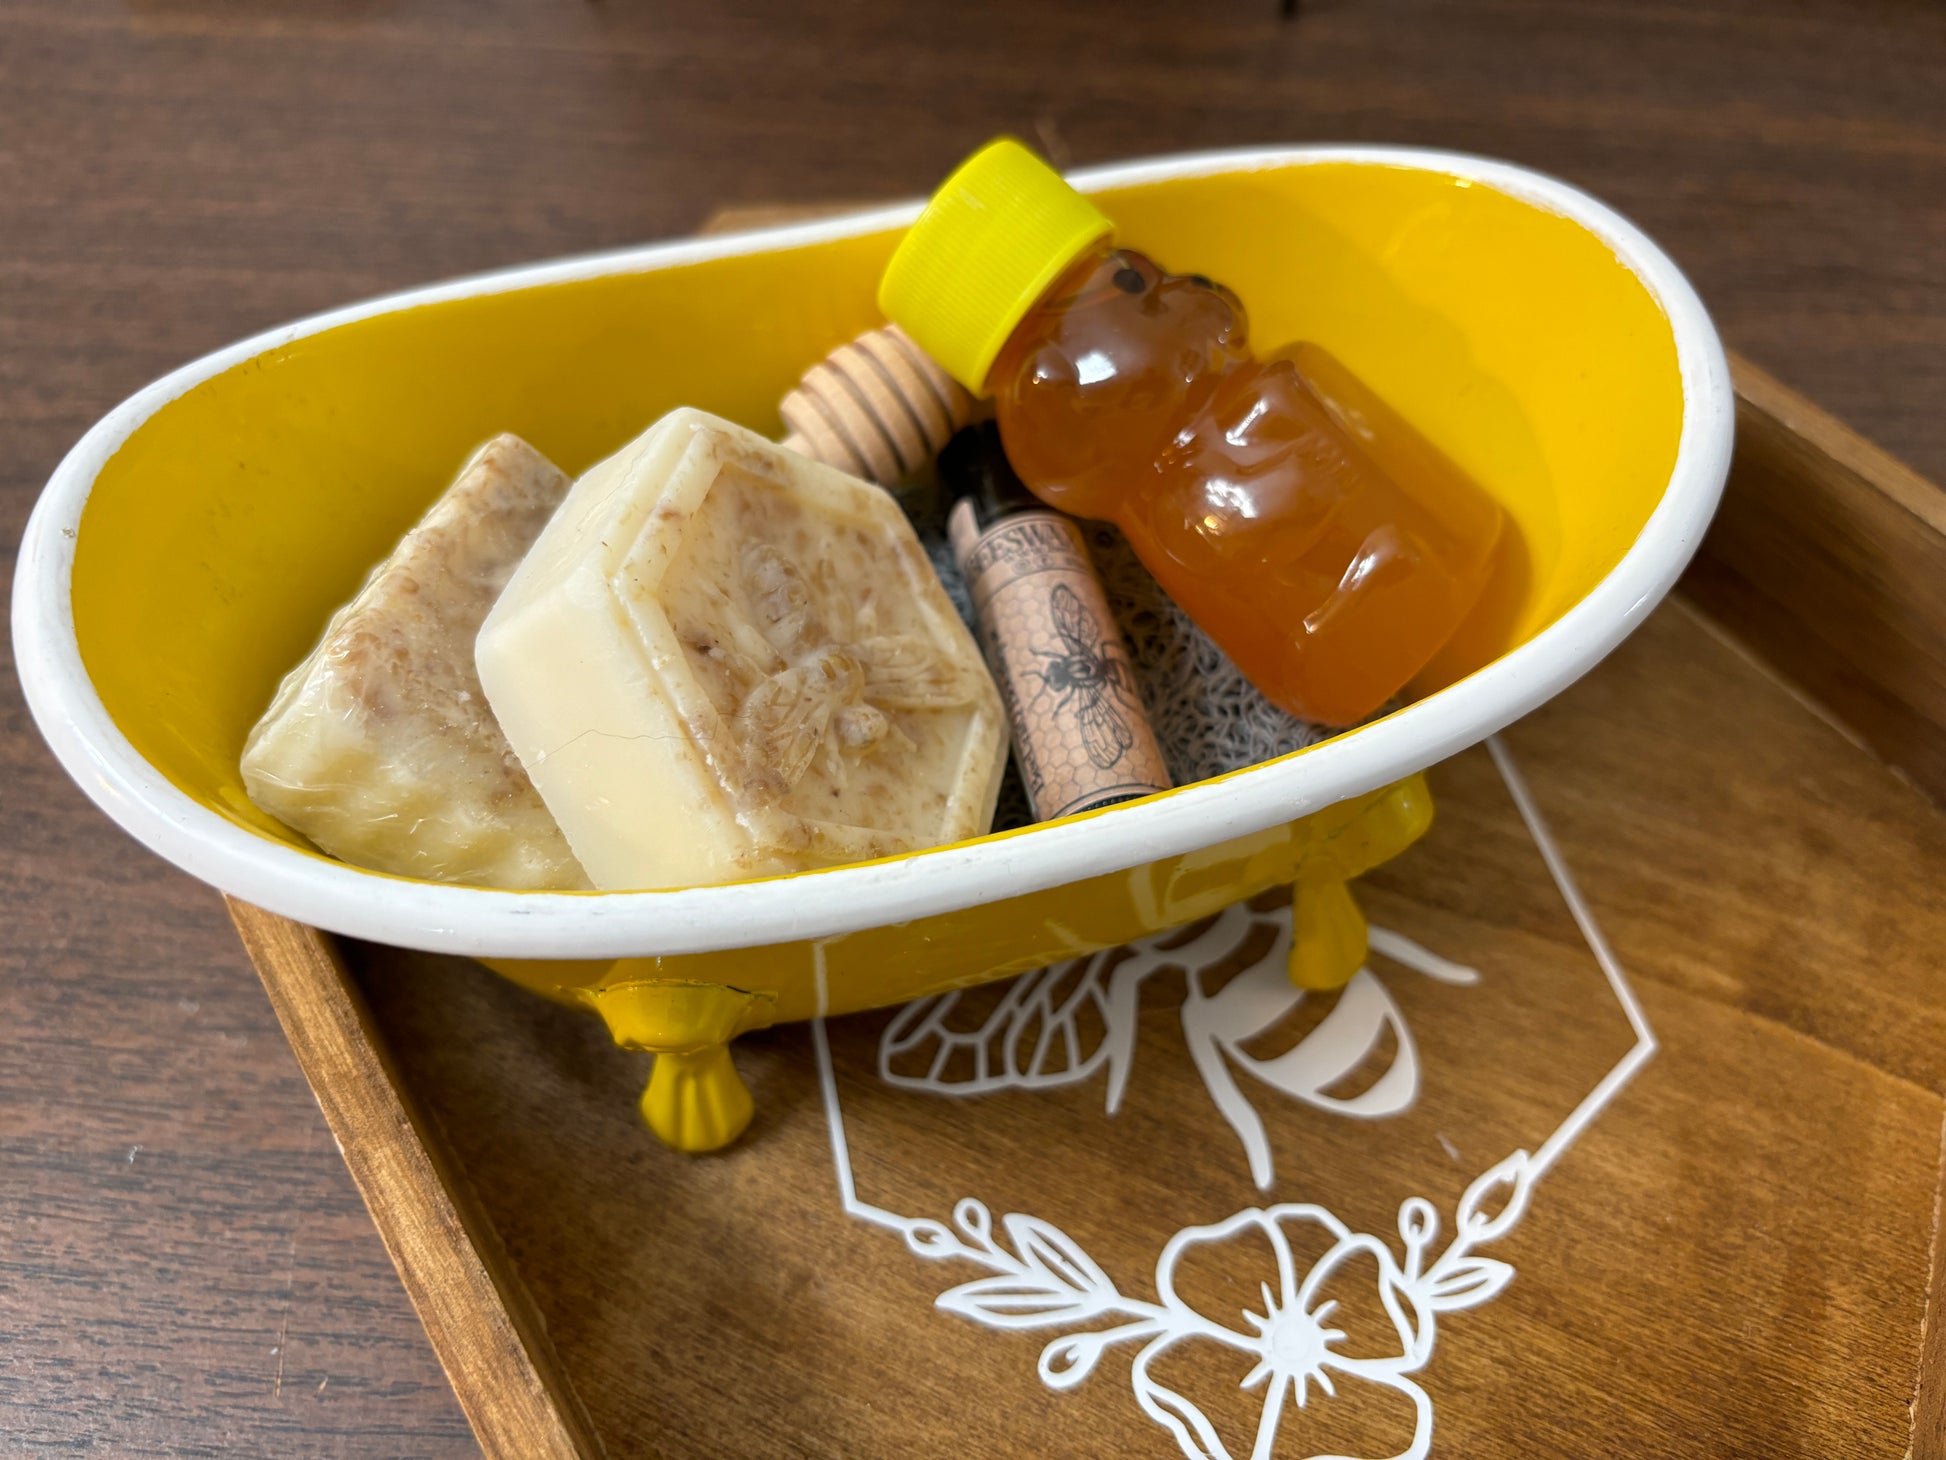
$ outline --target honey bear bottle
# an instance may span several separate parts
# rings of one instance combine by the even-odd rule
[[[1414,480],[1394,479],[1362,447],[1348,424],[1398,419],[1322,347],[1306,344],[1261,361],[1250,352],[1244,307],[1231,291],[1201,275],[1169,274],[1139,252],[1115,246],[1112,222],[1021,143],[1001,138],[970,158],[942,186],[895,252],[880,285],[880,307],[948,372],[975,393],[991,393],[1008,459],[1035,495],[1064,513],[1116,522],[1153,575],[1271,701],[1299,717],[1336,727],[1356,723],[1386,704],[1454,633],[1489,579],[1504,515],[1473,482],[1438,460]]]

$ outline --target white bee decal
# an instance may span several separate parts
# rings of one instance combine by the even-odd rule
[[[1148,941],[1117,963],[1114,950],[1025,974],[1006,987],[997,1004],[975,1022],[966,1015],[967,995],[952,991],[903,1006],[880,1037],[879,1073],[890,1085],[942,1095],[969,1096],[1009,1089],[1044,1089],[1079,1083],[1107,1070],[1106,1111],[1117,1113],[1133,1064],[1140,987],[1154,972],[1173,966],[1186,970],[1186,993],[1179,1015],[1192,1058],[1214,1102],[1243,1145],[1257,1186],[1268,1190],[1275,1172],[1263,1119],[1236,1078],[1239,1072],[1287,1096],[1339,1114],[1376,1119],[1400,1113],[1413,1105],[1420,1085],[1417,1051],[1408,1027],[1385,985],[1366,967],[1345,986],[1330,1012],[1293,1045],[1267,1058],[1249,1051],[1288,1018],[1308,996],[1289,981],[1290,918],[1259,914],[1242,904],[1225,910],[1187,942],[1164,948]],[[1479,975],[1383,928],[1370,928],[1372,951],[1443,983],[1472,984]],[[1384,1048],[1389,1034],[1393,1054],[1378,1077],[1353,1096],[1333,1095],[1330,1089]],[[1207,970],[1233,964],[1259,943],[1263,950],[1218,988]]]

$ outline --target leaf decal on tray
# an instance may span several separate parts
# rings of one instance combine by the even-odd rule
[[[1187,1460],[1233,1460],[1204,1412],[1185,1397],[1153,1378],[1149,1371],[1151,1363],[1171,1346],[1172,1335],[1166,1333],[1141,1351],[1131,1363],[1131,1383],[1138,1404],[1146,1414],[1170,1432]]]
[[[1474,1181],[1465,1192],[1456,1211],[1456,1225],[1468,1241],[1476,1244],[1496,1239],[1516,1224],[1523,1213],[1532,1179],[1530,1159],[1525,1151],[1516,1151]],[[1482,1214],[1481,1207],[1493,1199],[1500,1202],[1499,1209],[1491,1215]]]
[[[1121,1297],[1110,1278],[1071,1237],[1042,1219],[1018,1213],[1005,1215],[1001,1227],[1014,1250],[1010,1251],[993,1239],[991,1216],[982,1203],[962,1201],[953,1216],[968,1245],[996,1274],[950,1288],[936,1300],[938,1306],[996,1327],[1021,1328],[1084,1323],[1118,1306]]]
[[[939,1307],[993,1326],[1004,1328],[1025,1328],[1082,1322],[1102,1311],[1096,1302],[1049,1277],[1002,1275],[972,1281],[943,1292],[936,1301]]]
[[[1164,1321],[1154,1318],[1140,1318],[1135,1321],[1111,1328],[1072,1334],[1050,1341],[1043,1349],[1037,1364],[1037,1370],[1044,1383],[1056,1390],[1072,1388],[1086,1379],[1109,1348],[1121,1343],[1154,1335],[1165,1330]]]
[[[1497,1295],[1514,1276],[1514,1267],[1504,1262],[1490,1258],[1467,1257],[1451,1263],[1438,1265],[1430,1276],[1425,1291],[1431,1306],[1441,1311],[1469,1308],[1488,1301]]]
[[[1015,1213],[1003,1218],[1003,1226],[1021,1257],[1035,1270],[1046,1272],[1074,1289],[1111,1297],[1117,1294],[1114,1285],[1105,1272],[1066,1234],[1042,1219]]]

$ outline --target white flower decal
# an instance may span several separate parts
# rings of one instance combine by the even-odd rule
[[[1389,1250],[1370,1236],[1353,1233],[1326,1210],[1305,1204],[1284,1204],[1265,1210],[1251,1208],[1215,1225],[1185,1228],[1165,1247],[1157,1268],[1157,1290],[1165,1306],[1179,1310],[1189,1307],[1176,1295],[1175,1272],[1180,1260],[1199,1246],[1228,1243],[1245,1231],[1262,1235],[1274,1256],[1275,1273],[1261,1284],[1263,1312],[1244,1311],[1244,1330],[1223,1324],[1221,1337],[1204,1330],[1166,1333],[1146,1347],[1132,1364],[1132,1380],[1140,1407],[1172,1432],[1185,1453],[1205,1460],[1232,1460],[1204,1410],[1151,1375],[1153,1361],[1173,1345],[1211,1340],[1239,1350],[1255,1362],[1240,1383],[1245,1390],[1261,1390],[1263,1407],[1254,1445],[1255,1453],[1272,1454],[1288,1403],[1301,1410],[1320,1397],[1335,1396],[1343,1376],[1377,1383],[1409,1397],[1416,1410],[1415,1436],[1430,1425],[1431,1402],[1406,1373],[1412,1367],[1419,1326],[1415,1303]],[[1343,1299],[1322,1297],[1322,1291],[1355,1254],[1374,1258],[1379,1276],[1371,1301],[1381,1303],[1394,1328],[1395,1343],[1368,1357],[1346,1351],[1347,1330],[1330,1325]],[[1296,1268],[1287,1226],[1321,1226],[1332,1244],[1306,1272]]]
[[[987,1267],[992,1274],[947,1290],[937,1306],[996,1328],[1078,1328],[1044,1346],[1037,1369],[1050,1388],[1070,1389],[1088,1377],[1108,1348],[1143,1340],[1131,1364],[1131,1383],[1142,1410],[1170,1431],[1190,1460],[1236,1460],[1201,1407],[1153,1375],[1155,1361],[1179,1345],[1212,1343],[1239,1353],[1251,1364],[1240,1386],[1262,1391],[1263,1405],[1250,1456],[1268,1460],[1291,1408],[1302,1410],[1347,1379],[1380,1385],[1409,1400],[1413,1412],[1412,1437],[1390,1460],[1419,1460],[1431,1446],[1431,1400],[1410,1376],[1431,1358],[1438,1312],[1472,1307],[1495,1296],[1514,1275],[1510,1265],[1471,1255],[1472,1247],[1503,1235],[1520,1219],[1533,1173],[1526,1153],[1518,1151],[1476,1181],[1460,1202],[1454,1239],[1434,1261],[1426,1260],[1440,1223],[1431,1204],[1415,1196],[1400,1208],[1401,1260],[1384,1241],[1352,1230],[1322,1207],[1298,1202],[1248,1209],[1213,1225],[1183,1228],[1166,1244],[1156,1266],[1154,1303],[1126,1295],[1071,1237],[1039,1218],[1009,1213],[996,1236],[990,1210],[975,1200],[959,1202],[951,1225],[920,1219],[898,1221],[912,1251],[931,1259],[961,1259]],[[1200,1251],[1233,1243],[1243,1234],[1257,1234],[1272,1253],[1272,1269],[1259,1284],[1263,1312],[1244,1310],[1235,1325],[1201,1311],[1179,1291],[1178,1268]],[[1333,1320],[1346,1300],[1380,1313],[1381,1322],[1360,1325],[1359,1334],[1390,1330],[1364,1353]],[[1327,1243],[1324,1254],[1300,1272],[1291,1233],[1302,1227]],[[1354,1258],[1369,1258],[1378,1272],[1375,1289],[1367,1293],[1345,1283]],[[1111,1327],[1084,1328],[1111,1314],[1126,1320]]]
[[[1481,1179],[1462,1201],[1456,1240],[1428,1268],[1426,1250],[1439,1228],[1431,1205],[1415,1197],[1401,1207],[1399,1229],[1406,1248],[1403,1263],[1377,1238],[1351,1230],[1326,1209],[1300,1202],[1247,1210],[1213,1225],[1184,1228],[1166,1245],[1156,1268],[1157,1295],[1174,1320],[1137,1355],[1130,1370],[1138,1404],[1173,1434],[1184,1454],[1198,1460],[1235,1460],[1201,1407],[1154,1379],[1153,1361],[1178,1344],[1212,1341],[1240,1351],[1255,1362],[1240,1382],[1244,1390],[1262,1390],[1263,1407],[1250,1454],[1259,1458],[1273,1454],[1281,1428],[1320,1398],[1334,1397],[1346,1378],[1391,1389],[1412,1405],[1412,1436],[1394,1460],[1415,1460],[1429,1450],[1433,1418],[1430,1398],[1410,1376],[1432,1355],[1436,1312],[1485,1303],[1512,1279],[1514,1269],[1501,1262],[1469,1256],[1471,1245],[1500,1235],[1517,1221],[1528,1183],[1526,1153],[1518,1153]],[[1272,1254],[1274,1273],[1259,1285],[1263,1311],[1244,1310],[1241,1329],[1199,1312],[1178,1295],[1177,1267],[1201,1247],[1230,1244],[1245,1233],[1259,1236]],[[1361,1303],[1382,1310],[1383,1323],[1360,1325],[1355,1338],[1333,1320],[1344,1321],[1343,1304]],[[1292,1233],[1306,1229],[1329,1244],[1308,1269],[1299,1270]],[[1346,1283],[1356,1258],[1369,1259],[1376,1276],[1370,1288]],[[1498,1214],[1486,1219],[1478,1209],[1496,1191],[1506,1197]]]
[[[1137,1344],[1128,1373],[1136,1401],[1191,1460],[1239,1460],[1203,1406],[1184,1393],[1191,1379],[1159,1376],[1178,1367],[1205,1384],[1213,1366],[1173,1361],[1223,1351],[1232,1357],[1241,1391],[1261,1400],[1246,1455],[1262,1460],[1302,1443],[1309,1416],[1358,1384],[1373,1386],[1402,1400],[1411,1433],[1384,1460],[1423,1460],[1432,1446],[1433,1404],[1415,1376],[1433,1356],[1438,1315],[1486,1304],[1512,1281],[1513,1267],[1475,1251],[1512,1231],[1525,1212],[1532,1187],[1656,1051],[1656,1039],[1503,746],[1488,748],[1539,851],[1635,1034],[1635,1043],[1532,1153],[1516,1151],[1473,1181],[1455,1208],[1453,1237],[1435,1254],[1441,1223],[1432,1203],[1413,1195],[1398,1208],[1399,1249],[1308,1202],[1249,1208],[1213,1224],[1178,1229],[1156,1260],[1153,1301],[1126,1294],[1071,1236],[1043,1218],[1013,1212],[998,1222],[978,1200],[960,1200],[949,1223],[899,1214],[858,1197],[825,1025],[815,1020],[813,1036],[842,1205],[847,1214],[898,1233],[920,1258],[972,1263],[987,1273],[941,1293],[937,1306],[995,1330],[1056,1330],[1039,1355],[1038,1375],[1049,1388],[1071,1391],[1090,1377],[1108,1350]],[[888,1083],[937,1094],[1058,1087],[1108,1071],[1110,1115],[1129,1079],[1134,989],[1152,968],[1173,961],[1190,972],[1183,1027],[1209,1091],[1240,1138],[1259,1186],[1272,1180],[1261,1114],[1240,1097],[1225,1061],[1302,1104],[1341,1115],[1384,1115],[1411,1103],[1418,1081],[1407,1030],[1367,969],[1339,999],[1359,1016],[1345,1036],[1302,1043],[1274,1061],[1251,1061],[1239,1036],[1290,1000],[1281,980],[1281,950],[1214,993],[1201,988],[1197,964],[1233,944],[1237,909],[1187,944],[1134,947],[1121,975],[1086,961],[1024,977],[985,1019],[961,1028],[952,995],[917,1002],[893,1020],[880,1047],[880,1074]],[[1331,1100],[1322,1075],[1339,1066],[1346,1050],[1369,1051],[1373,1029],[1393,1024],[1404,1070],[1350,1101]],[[1373,948],[1445,982],[1471,982],[1472,974],[1385,930],[1373,929]],[[1234,1291],[1237,1256],[1252,1243],[1264,1252],[1251,1306],[1226,1307],[1205,1294]],[[1228,1286],[1195,1281],[1194,1269],[1216,1254],[1226,1254]],[[1094,1010],[1105,1035],[1090,1045],[1077,1035],[1082,1012]],[[923,1074],[900,1075],[893,1061],[914,1052],[928,1056]],[[971,1055],[974,1074],[956,1080],[945,1074],[955,1054]],[[1313,1460],[1352,1460],[1306,1450]]]

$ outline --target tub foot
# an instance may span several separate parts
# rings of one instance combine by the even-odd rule
[[[1293,889],[1293,936],[1289,960],[1289,977],[1297,988],[1321,992],[1339,989],[1362,967],[1368,950],[1367,923],[1345,880],[1333,877],[1314,877],[1299,881]]]
[[[753,1115],[753,1099],[736,1071],[727,1045],[737,1035],[772,1023],[774,994],[656,977],[630,977],[654,971],[647,961],[623,960],[610,971],[611,982],[579,994],[601,1014],[618,1045],[651,1052],[657,1057],[639,1108],[647,1125],[664,1144],[678,1151],[697,1154],[717,1150],[731,1143],[746,1129]]]
[[[1300,859],[1293,889],[1293,938],[1289,961],[1289,977],[1298,988],[1328,992],[1342,987],[1363,967],[1368,951],[1367,923],[1348,886],[1349,880],[1400,854],[1425,834],[1433,818],[1433,802],[1422,773],[1413,775],[1372,797],[1331,808],[1301,824],[1311,838]]]
[[[735,1069],[727,1045],[714,1045],[692,1052],[658,1054],[640,1106],[645,1121],[660,1140],[674,1150],[695,1154],[718,1150],[732,1143],[747,1128],[754,1111],[753,1099]]]

